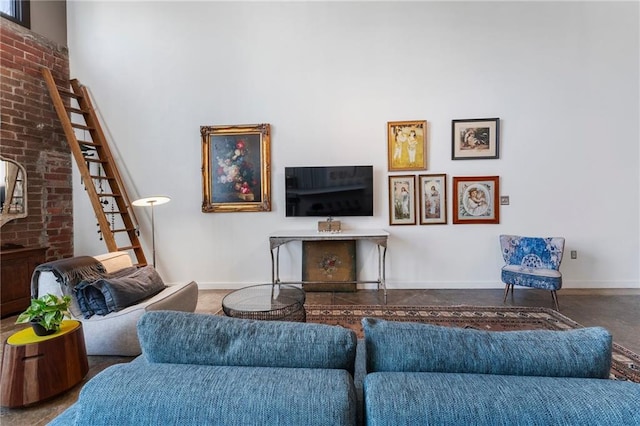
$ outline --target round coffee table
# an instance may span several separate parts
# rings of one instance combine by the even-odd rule
[[[234,291],[225,296],[222,301],[222,309],[226,316],[238,318],[261,320],[274,320],[306,322],[306,312],[304,308],[305,296],[304,290],[296,286],[281,284],[262,284],[247,287]]]

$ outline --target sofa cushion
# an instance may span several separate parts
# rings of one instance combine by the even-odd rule
[[[620,381],[596,379],[468,374],[442,373],[384,373],[367,374],[364,384],[364,395],[367,426],[435,425],[636,425],[640,424],[640,411],[637,406],[640,399],[640,384]]]
[[[595,327],[564,331],[535,330],[523,331],[487,331],[439,326],[417,323],[388,321],[364,317],[362,323],[365,335],[367,372],[391,371],[402,372],[441,372],[541,376],[608,378],[611,365],[612,335],[602,327]]]
[[[111,366],[86,383],[79,395],[78,402],[50,424],[57,425],[79,424],[96,426],[129,425],[231,425],[312,425],[341,426],[354,425],[356,420],[355,393],[352,376],[345,370],[335,370],[245,367],[138,363]]]
[[[106,315],[112,312],[116,312],[154,295],[163,290],[166,286],[153,266],[148,265],[140,268],[132,267],[121,270],[93,281],[81,281],[74,289],[74,294],[84,317],[89,318],[94,315]]]
[[[356,336],[354,331],[335,326],[317,324],[277,321],[263,321],[242,319],[213,315],[164,311],[146,312],[138,321],[138,330],[143,356],[152,363],[197,364],[228,366],[247,366],[336,369],[344,369],[353,374],[354,370],[356,350]]]

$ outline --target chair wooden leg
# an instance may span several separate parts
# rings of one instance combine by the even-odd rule
[[[557,292],[554,290],[552,290],[551,292],[553,303],[554,301],[555,310],[558,311],[559,311],[559,306]]]
[[[504,294],[503,304],[506,303],[507,295],[508,297],[509,290],[511,287],[511,292],[513,297],[513,285],[511,284],[506,284]]]

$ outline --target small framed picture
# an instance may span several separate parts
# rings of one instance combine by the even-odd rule
[[[416,219],[415,186],[415,175],[404,175],[402,176],[389,176],[389,221],[390,225],[416,225]]]
[[[404,121],[388,122],[387,128],[388,140],[388,171],[427,170],[427,121],[422,121]]]
[[[201,126],[202,154],[202,170],[203,192],[202,212],[271,212],[270,187],[270,124],[257,124],[257,125]]]
[[[417,176],[419,180],[420,208],[420,225],[447,224],[447,211],[446,207],[447,203],[446,190],[446,174],[429,174]]]
[[[499,118],[486,118],[484,119],[474,119],[452,120],[452,160],[473,159],[499,159]]]
[[[453,197],[454,201],[453,218],[453,224],[499,224],[499,176],[480,176],[478,177],[453,177]]]

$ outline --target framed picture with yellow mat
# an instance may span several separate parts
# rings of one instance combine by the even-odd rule
[[[308,291],[333,291],[356,292],[356,240],[332,240],[330,241],[303,241],[302,248],[302,272],[303,290]]]

